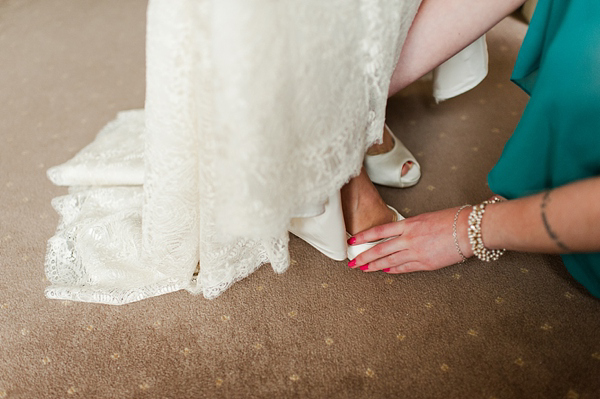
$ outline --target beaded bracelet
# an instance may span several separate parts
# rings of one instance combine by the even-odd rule
[[[481,225],[486,206],[489,204],[493,204],[501,201],[501,199],[497,197],[491,200],[483,202],[479,205],[474,206],[469,216],[468,221],[469,225],[468,232],[469,240],[472,247],[473,254],[483,261],[489,262],[498,260],[500,256],[504,254],[505,249],[491,249],[486,248],[483,242]]]

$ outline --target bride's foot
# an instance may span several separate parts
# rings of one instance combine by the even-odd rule
[[[395,221],[396,217],[395,212],[388,207],[383,200],[368,177],[363,167],[359,176],[355,177],[341,189],[342,203],[343,214],[347,232],[353,235],[370,228]]]
[[[367,150],[366,155],[372,156],[384,154],[390,152],[394,147],[394,140],[388,129],[384,127],[383,140],[381,144],[374,144]],[[401,176],[405,176],[415,164],[411,161],[407,161],[402,167]]]

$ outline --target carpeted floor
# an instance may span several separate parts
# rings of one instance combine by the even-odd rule
[[[292,237],[293,266],[283,275],[275,275],[267,265],[213,301],[179,292],[120,307],[47,300],[42,294],[47,283],[43,269],[46,241],[53,233],[58,221],[49,200],[66,192],[51,185],[44,175],[47,168],[65,161],[86,144],[119,110],[144,107],[144,39],[146,2],[142,0],[0,0],[0,398],[485,398],[600,398],[600,301],[591,297],[568,275],[558,257],[510,253],[494,264],[472,261],[436,272],[396,276],[361,273],[324,257],[303,242]],[[429,82],[420,82],[389,101],[388,122],[421,161],[424,177],[416,187],[403,190],[380,188],[385,199],[408,216],[468,202],[474,203],[491,196],[484,180],[519,118],[528,98],[507,80],[527,25],[510,17],[489,33],[490,75],[477,89],[436,106],[431,97]]]

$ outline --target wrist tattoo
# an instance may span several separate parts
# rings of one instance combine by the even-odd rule
[[[552,191],[547,191],[544,195],[542,200],[541,207],[541,215],[545,229],[549,236],[562,251],[571,252],[570,248],[565,245],[559,238],[555,231],[551,227],[548,220],[546,213],[546,209],[550,201],[550,192]]]

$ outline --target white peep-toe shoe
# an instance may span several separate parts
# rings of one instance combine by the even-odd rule
[[[292,218],[289,231],[293,234],[302,239],[328,257],[338,261],[346,260],[347,251],[346,232],[341,203],[341,196],[339,190],[335,195],[331,196],[325,206],[325,211],[320,215],[312,217],[298,218]]]
[[[355,245],[349,245],[347,251],[347,256],[349,260],[352,260],[362,253],[372,248],[378,244],[389,240],[395,238],[395,236],[378,240],[378,241]],[[394,222],[399,221],[405,218],[394,208],[388,205],[388,208],[395,212],[396,217]],[[347,236],[349,238],[352,236],[348,233]]]
[[[394,140],[394,147],[389,151],[385,153],[376,155],[365,155],[364,164],[367,173],[371,181],[374,183],[390,187],[403,188],[414,186],[419,180],[421,176],[420,166],[413,155],[391,131],[387,125],[384,127]],[[403,165],[409,161],[414,164],[403,177],[402,172]]]

